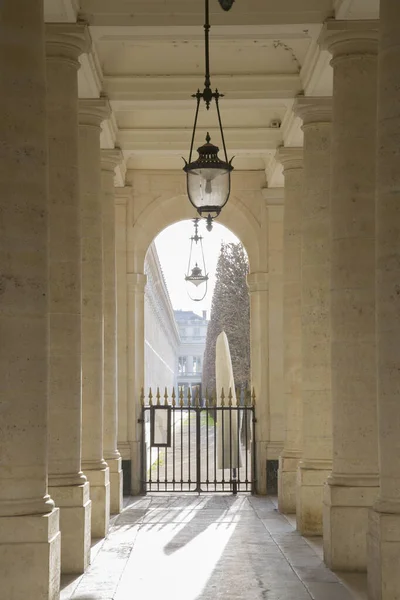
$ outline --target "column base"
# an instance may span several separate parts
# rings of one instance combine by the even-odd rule
[[[311,536],[321,536],[323,532],[323,490],[328,477],[331,473],[331,461],[300,461],[297,473],[296,500],[296,513],[297,529],[302,535]]]
[[[61,550],[61,572],[64,574],[83,574],[90,564],[91,530],[91,511],[90,486],[87,481],[83,485],[75,486],[49,486],[49,492],[60,512]]]
[[[122,511],[123,505],[123,482],[122,461],[121,457],[114,459],[106,459],[110,472],[110,514],[118,514]]]
[[[90,484],[90,498],[92,502],[91,513],[91,535],[92,539],[104,538],[108,534],[110,511],[110,492],[109,469],[108,467],[98,470],[92,470],[84,469],[84,472]]]
[[[379,492],[379,487],[371,485],[338,485],[333,477],[329,478],[324,490],[323,525],[324,561],[333,570],[356,572],[365,572],[367,567],[367,548],[368,514],[376,499]]]
[[[19,600],[23,598],[31,598],[37,600],[58,600],[60,592],[60,572],[61,536],[59,530],[59,511],[57,507],[49,513],[42,515],[36,515],[0,517],[0,577],[1,587],[0,596],[6,600]]]
[[[400,513],[391,513],[377,512],[377,510],[369,510],[369,517],[368,548],[368,586],[369,598],[372,600],[399,600],[400,596],[400,571],[399,567],[400,545]]]
[[[278,508],[281,513],[286,514],[296,514],[296,491],[297,471],[300,459],[300,454],[286,452],[279,457],[278,486]]]

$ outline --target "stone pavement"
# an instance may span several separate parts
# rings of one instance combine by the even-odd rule
[[[92,565],[83,577],[63,579],[61,600],[322,600],[366,600],[364,576],[347,576],[346,583],[323,564],[320,554],[320,545],[317,539],[307,540],[297,533],[288,519],[277,512],[274,502],[269,498],[223,495],[154,495],[127,499],[124,511],[113,520],[109,536],[93,546]],[[358,592],[350,593],[348,585]]]

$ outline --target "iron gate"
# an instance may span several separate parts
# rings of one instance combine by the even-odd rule
[[[255,395],[245,394],[243,399],[237,403],[230,391],[226,399],[223,390],[218,403],[211,399],[190,398],[190,392],[185,400],[182,393],[178,400],[173,392],[170,399],[166,391],[162,398],[159,392],[153,397],[150,389],[147,399],[142,393],[142,417],[140,421],[142,425],[142,492],[230,492],[234,494],[241,492],[255,492]]]

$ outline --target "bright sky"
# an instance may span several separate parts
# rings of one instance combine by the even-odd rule
[[[167,228],[160,233],[155,240],[157,250],[172,303],[173,309],[191,310],[200,315],[202,314],[202,310],[207,310],[207,318],[210,316],[212,296],[215,284],[215,273],[222,240],[227,243],[240,241],[230,230],[214,221],[212,232],[207,232],[205,220],[201,219],[199,223],[199,233],[203,238],[203,246],[206,269],[209,275],[207,296],[200,302],[193,301],[188,297],[187,288],[191,289],[191,296],[197,289],[191,284],[186,283],[184,278],[187,273],[190,250],[190,238],[194,233],[194,226],[192,221],[182,221]],[[204,284],[198,288],[198,290],[204,290]],[[199,265],[203,270],[203,266],[198,259]],[[195,260],[200,256],[194,256]]]

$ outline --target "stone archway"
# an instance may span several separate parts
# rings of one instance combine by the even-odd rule
[[[128,179],[132,186],[119,195],[125,218],[124,230],[126,253],[125,271],[126,277],[125,286],[118,286],[121,304],[119,331],[124,327],[123,320],[125,315],[127,357],[119,356],[119,362],[126,360],[124,377],[120,372],[119,384],[124,386],[126,394],[120,408],[120,420],[126,424],[120,438],[121,451],[127,457],[129,452],[131,463],[131,492],[138,493],[140,486],[140,457],[138,419],[138,401],[144,380],[144,291],[145,287],[144,262],[147,249],[159,232],[178,221],[195,218],[196,212],[189,202],[185,190],[185,180],[179,172],[135,172],[130,173]],[[269,336],[270,307],[269,294],[269,259],[271,251],[270,229],[271,225],[268,212],[268,203],[263,192],[265,181],[264,172],[236,172],[232,180],[232,190],[230,199],[217,221],[229,228],[242,242],[248,254],[250,266],[249,285],[251,304],[251,346],[252,382],[259,400],[257,407],[257,449],[258,493],[266,493],[266,463],[271,447],[271,416],[276,417],[277,408],[271,411],[269,364],[270,343]],[[274,402],[278,407],[282,400],[275,393]]]

